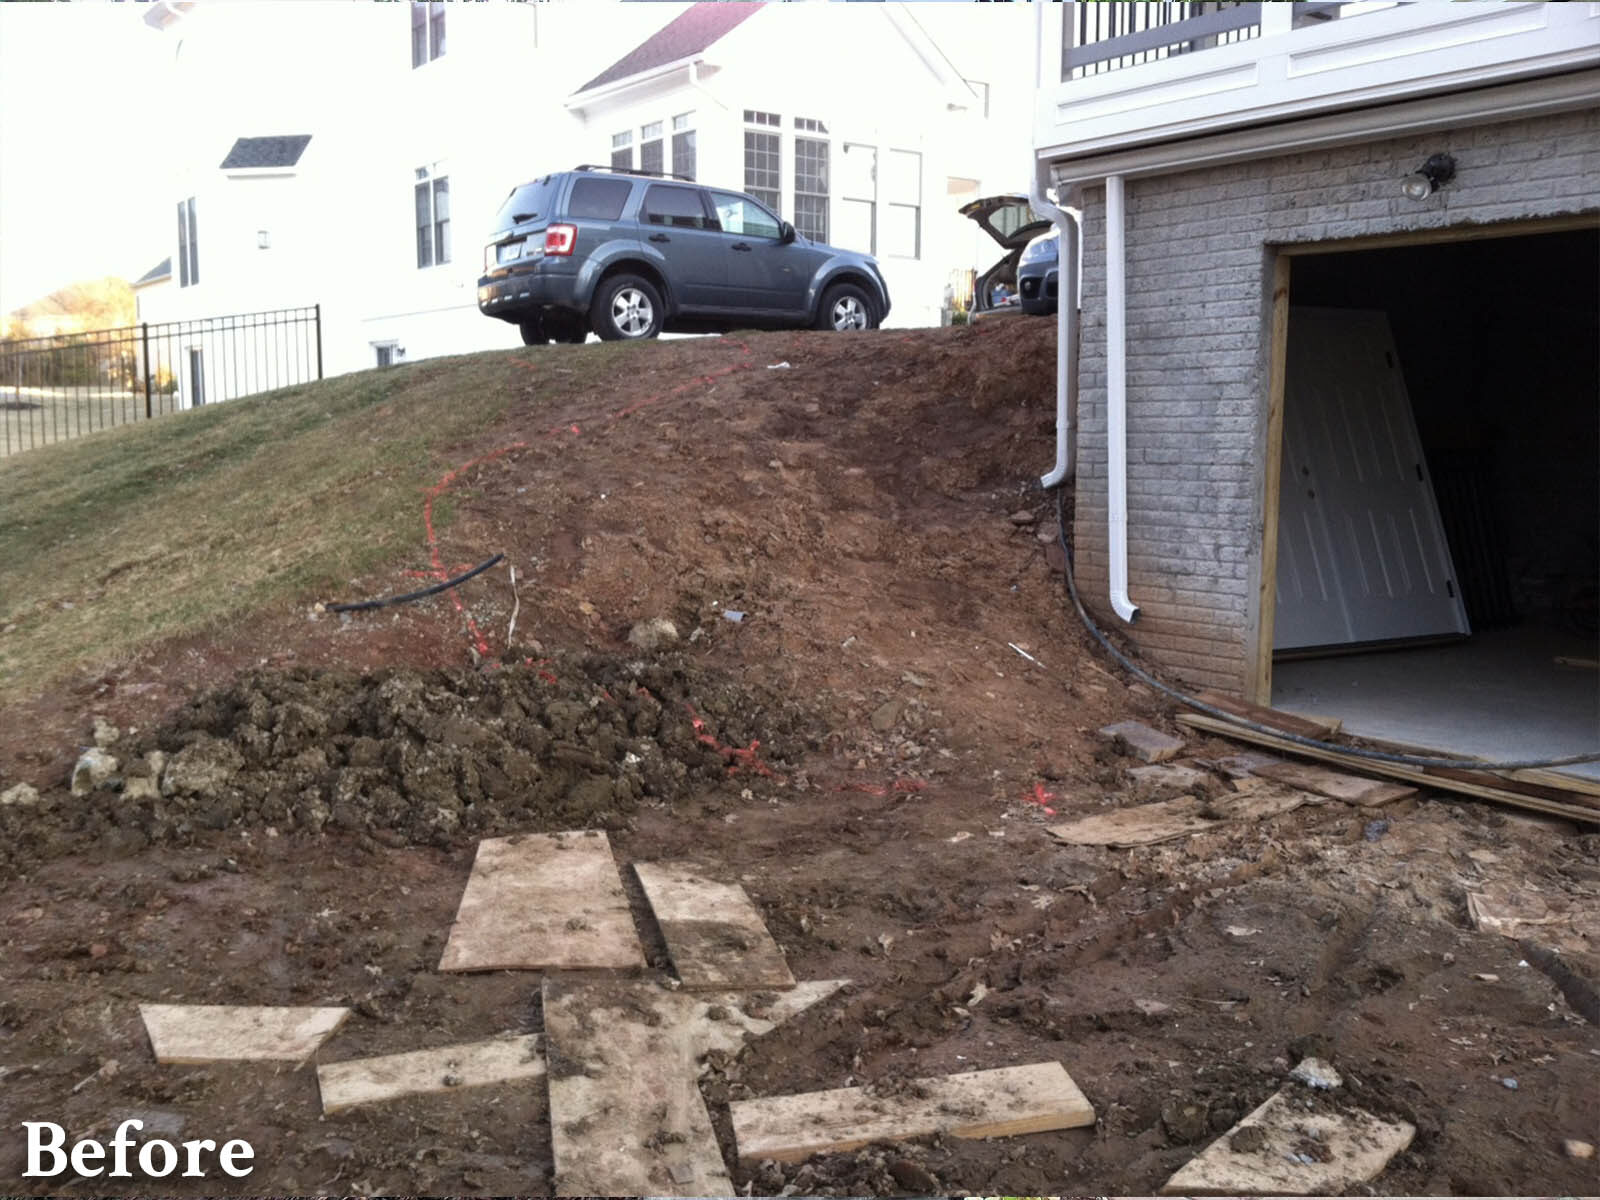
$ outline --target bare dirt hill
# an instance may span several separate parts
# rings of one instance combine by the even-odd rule
[[[434,970],[480,835],[600,826],[623,863],[685,858],[749,891],[799,979],[852,978],[845,994],[714,1064],[701,1086],[740,1191],[1146,1194],[1275,1090],[1302,1053],[1319,1052],[1343,1071],[1352,1103],[1417,1125],[1418,1138],[1372,1186],[1388,1193],[1592,1193],[1595,1165],[1566,1155],[1563,1138],[1593,1139],[1595,1030],[1517,942],[1471,928],[1464,894],[1511,883],[1579,912],[1600,893],[1594,836],[1426,794],[1377,813],[1330,802],[1130,851],[1061,845],[1044,825],[1135,801],[1128,760],[1094,731],[1130,717],[1176,731],[1157,699],[1090,652],[1047,554],[1055,510],[1032,482],[1052,458],[1052,323],[1018,320],[974,328],[862,335],[756,334],[625,347],[609,386],[552,403],[550,386],[594,347],[552,347],[504,356],[505,419],[438,463],[437,486],[416,498],[415,553],[338,596],[302,597],[216,636],[160,645],[3,714],[0,772],[41,789],[39,803],[0,809],[0,1129],[54,1119],[77,1137],[141,1113],[186,1137],[247,1137],[260,1166],[248,1180],[162,1181],[172,1194],[351,1192],[540,1194],[553,1187],[544,1089],[468,1089],[321,1117],[314,1074],[265,1066],[158,1067],[136,1015],[138,1002],[351,1004],[356,1011],[321,1058],[387,1053],[542,1027],[537,973],[443,976]],[[729,1100],[1048,1060],[1061,1061],[1097,1109],[1096,1127],[1002,1140],[881,1146],[793,1166],[734,1166]],[[344,617],[313,605],[401,593],[499,552],[506,562],[441,597]],[[74,798],[64,782],[98,715],[115,728],[120,783]],[[28,1192],[20,1140],[0,1134],[0,1188]],[[678,636],[641,648],[629,632],[658,617]],[[105,1182],[60,1180],[49,1191],[103,1195]],[[623,872],[648,942],[652,927],[632,873]],[[1206,772],[1201,799],[1232,794],[1222,774]],[[1209,759],[1235,748],[1192,740],[1190,755]],[[655,971],[668,967],[659,939],[646,945]]]

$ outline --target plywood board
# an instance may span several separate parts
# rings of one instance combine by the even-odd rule
[[[444,972],[550,968],[642,968],[645,964],[629,907],[604,831],[577,831],[482,840],[438,969]]]
[[[1363,807],[1373,807],[1416,794],[1416,788],[1400,784],[1345,774],[1309,764],[1284,762],[1254,768],[1255,775]]]
[[[734,1102],[729,1105],[740,1162],[796,1162],[817,1153],[846,1151],[878,1141],[896,1141],[937,1134],[969,1138],[998,1137],[1093,1125],[1095,1111],[1059,1062],[1042,1063],[915,1080],[895,1093],[873,1094],[859,1087]]]
[[[317,1074],[324,1113],[331,1113],[354,1105],[491,1084],[538,1078],[545,1074],[545,1061],[540,1037],[536,1034],[524,1035],[508,1034],[477,1042],[320,1065]]]
[[[337,1007],[220,1006],[146,1004],[139,1007],[158,1064],[194,1064],[238,1060],[303,1061],[315,1052],[348,1015],[349,1009]]]
[[[1172,800],[1123,808],[1047,827],[1045,831],[1060,840],[1077,845],[1101,845],[1119,848],[1157,843],[1188,836],[1215,827],[1216,823],[1203,816],[1205,805],[1192,797],[1185,796]]]
[[[1359,758],[1339,751],[1303,746],[1278,736],[1239,728],[1209,717],[1185,714],[1175,718],[1180,725],[1221,736],[1363,771],[1372,775],[1412,782],[1446,791],[1492,800],[1509,806],[1556,815],[1591,824],[1600,823],[1600,811],[1580,804],[1559,802],[1460,779],[1434,776],[1415,766]],[[1485,781],[1495,778],[1486,772],[1482,776]]]
[[[1278,1092],[1174,1174],[1161,1189],[1162,1195],[1342,1195],[1379,1176],[1394,1156],[1409,1147],[1416,1130],[1407,1121],[1384,1121],[1360,1109],[1338,1108],[1325,1102],[1307,1111],[1298,1100],[1306,1091],[1298,1087]]]
[[[659,926],[675,969],[684,986],[693,989],[791,988],[796,984],[783,955],[742,887],[709,879],[691,863],[678,862],[634,865]]]
[[[1207,807],[1207,813],[1220,819],[1259,821],[1285,814],[1309,803],[1323,803],[1320,796],[1264,782],[1260,787],[1221,796],[1211,801]]]
[[[695,1196],[732,1194],[731,1185],[697,1083],[699,1061],[712,1050],[732,1051],[841,988],[846,981],[803,982],[787,992],[684,994],[647,981],[569,983],[545,979],[544,1010],[550,1114],[558,1196],[620,1195]]]

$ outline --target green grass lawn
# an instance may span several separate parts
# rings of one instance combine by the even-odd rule
[[[15,700],[92,663],[114,663],[156,640],[217,628],[276,601],[335,590],[386,560],[417,553],[423,542],[419,493],[452,463],[438,455],[491,426],[529,381],[529,374],[510,365],[510,352],[495,352],[364,372],[208,407],[0,459],[0,703]],[[568,373],[541,376],[565,393],[583,386],[612,361],[606,349],[561,356]]]

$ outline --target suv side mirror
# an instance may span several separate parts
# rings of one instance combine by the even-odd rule
[[[794,242],[797,236],[795,227],[789,221],[780,221],[780,244],[789,244]]]

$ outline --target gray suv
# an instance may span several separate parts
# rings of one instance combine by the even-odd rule
[[[590,329],[607,341],[653,338],[662,331],[725,332],[733,329],[811,327],[844,331],[876,328],[890,310],[888,291],[875,258],[810,241],[752,197],[676,177],[617,171],[587,165],[527,182],[512,190],[497,215],[477,289],[480,312],[519,326],[525,344],[584,341]]]

